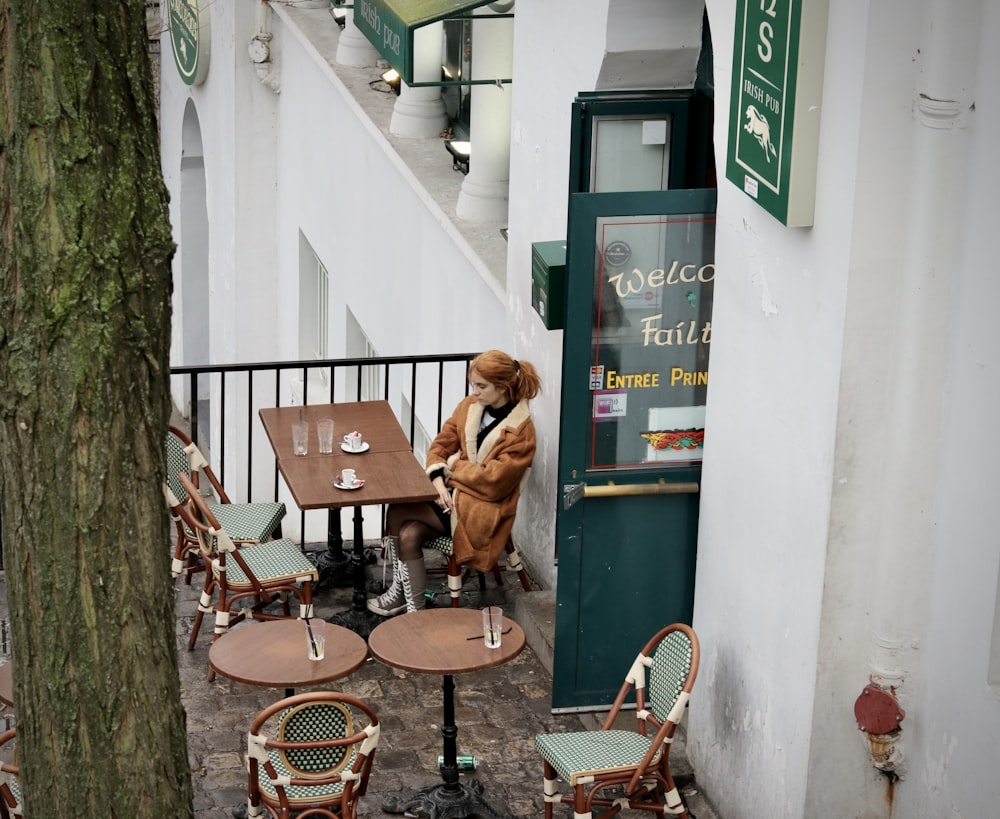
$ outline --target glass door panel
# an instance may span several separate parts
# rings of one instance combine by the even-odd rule
[[[664,190],[669,187],[670,145],[673,116],[654,117],[594,117],[593,122],[591,154],[591,192],[639,191],[644,190]]]
[[[590,363],[593,403],[588,433],[588,471],[625,467],[642,468],[692,464],[702,458],[714,274],[714,213],[658,215],[598,216],[594,242],[594,300],[590,344]]]

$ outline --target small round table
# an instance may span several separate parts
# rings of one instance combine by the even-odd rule
[[[209,664],[218,674],[245,684],[273,688],[285,688],[288,695],[295,688],[315,686],[347,676],[359,668],[367,660],[368,648],[364,639],[348,629],[328,623],[319,617],[309,621],[315,635],[321,633],[326,637],[324,659],[315,661],[308,658],[308,635],[305,621],[301,619],[284,619],[244,623],[228,631],[213,643],[209,651]]]
[[[370,634],[369,647],[373,656],[386,665],[411,672],[443,675],[443,720],[442,725],[443,747],[442,782],[419,790],[411,795],[389,795],[382,803],[383,812],[429,817],[427,819],[449,819],[453,817],[487,817],[506,819],[503,815],[483,800],[483,785],[475,779],[463,783],[459,782],[454,701],[454,674],[476,671],[500,665],[517,656],[525,646],[525,634],[519,625],[507,617],[503,617],[501,646],[496,649],[486,648],[483,637],[482,614],[478,609],[430,609],[399,615],[377,626]]]

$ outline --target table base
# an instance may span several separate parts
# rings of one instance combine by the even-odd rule
[[[353,608],[335,614],[327,618],[328,622],[349,629],[363,638],[367,639],[374,627],[385,619],[367,610],[358,611]]]
[[[352,561],[350,556],[342,552],[338,553],[332,550],[328,550],[318,553],[312,553],[308,555],[319,572],[318,586],[344,587],[351,586],[353,582]]]
[[[411,794],[393,794],[385,797],[382,803],[383,812],[391,814],[401,814],[419,819],[466,819],[470,817],[478,817],[488,819],[513,819],[512,814],[499,812],[485,801],[482,796],[484,789],[482,783],[474,779],[452,785],[441,783],[423,788]]]

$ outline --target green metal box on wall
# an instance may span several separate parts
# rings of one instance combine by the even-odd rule
[[[547,329],[564,329],[566,304],[565,300],[566,288],[566,241],[548,241],[532,243],[532,306],[542,319]]]

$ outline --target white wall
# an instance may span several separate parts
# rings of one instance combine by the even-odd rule
[[[344,326],[345,308],[350,307],[381,355],[466,351],[505,344],[505,304],[477,271],[466,247],[457,243],[441,210],[417,183],[378,130],[358,119],[353,101],[336,74],[281,20],[275,23],[283,42],[282,73],[295,81],[284,81],[280,99],[281,134],[277,150],[280,184],[277,196],[281,270],[298,275],[298,233],[300,228],[331,273],[331,357],[343,356],[346,340]],[[296,321],[297,296],[292,305],[282,301],[283,321]],[[281,352],[295,358],[295,346]],[[441,148],[440,164],[445,165],[446,152]]]
[[[997,756],[1000,707],[985,682],[997,587],[995,515],[969,502],[970,487],[996,486],[996,433],[969,407],[996,406],[997,330],[983,315],[982,269],[989,266],[983,224],[997,215],[995,163],[985,146],[996,127],[995,58],[982,45],[998,32],[995,12],[978,19],[982,4],[830,4],[815,225],[807,230],[785,229],[727,182],[720,182],[712,374],[706,425],[712,440],[704,465],[695,622],[705,650],[702,673],[691,708],[688,747],[700,783],[728,819],[763,816],[991,816],[1000,788],[989,770]],[[898,680],[899,701],[907,711],[900,746],[903,780],[894,785],[873,766],[852,709],[872,673]],[[734,2],[709,2],[716,62],[716,159],[725,167]],[[943,124],[927,116],[928,99],[954,100],[959,115]],[[968,447],[948,443],[957,427]]]
[[[509,284],[509,326],[514,336],[517,354],[537,365],[543,382],[543,394],[533,402],[532,410],[538,433],[538,451],[528,485],[522,496],[514,538],[525,548],[532,573],[544,588],[556,586],[554,509],[560,501],[557,470],[563,331],[547,329],[531,306],[531,243],[566,239],[566,230],[571,106],[578,92],[593,89],[603,57],[607,0],[599,0],[587,6],[587,24],[566,25],[580,17],[578,4],[571,0],[542,3],[517,3],[514,48],[515,80],[513,92],[510,183],[508,280]]]
[[[973,817],[995,815],[1000,794],[995,762],[1000,756],[1000,706],[997,689],[986,684],[1000,570],[1000,526],[996,496],[1000,439],[996,421],[1000,398],[1000,326],[994,314],[1000,289],[996,280],[996,229],[1000,175],[995,156],[996,134],[1000,128],[1000,98],[996,86],[1000,63],[995,43],[1000,30],[1000,10],[995,3],[967,3],[950,10],[962,35],[953,63],[965,70],[951,84],[962,109],[954,159],[955,212],[937,228],[951,234],[953,254],[941,260],[940,274],[947,280],[950,336],[943,348],[941,425],[936,431],[937,485],[928,513],[932,527],[926,607],[928,628],[912,656],[921,698],[908,711],[914,718],[907,747],[910,774],[898,793],[900,814]]]
[[[709,3],[715,57],[716,155],[720,176],[711,370],[705,433],[711,437],[703,465],[694,624],[702,643],[702,668],[690,714],[689,749],[706,792],[718,799],[719,814],[726,817],[803,816],[832,473],[848,246],[843,239],[850,229],[849,201],[837,194],[839,208],[819,206],[826,215],[813,230],[789,230],[724,180],[727,119],[734,19],[733,3]]]

